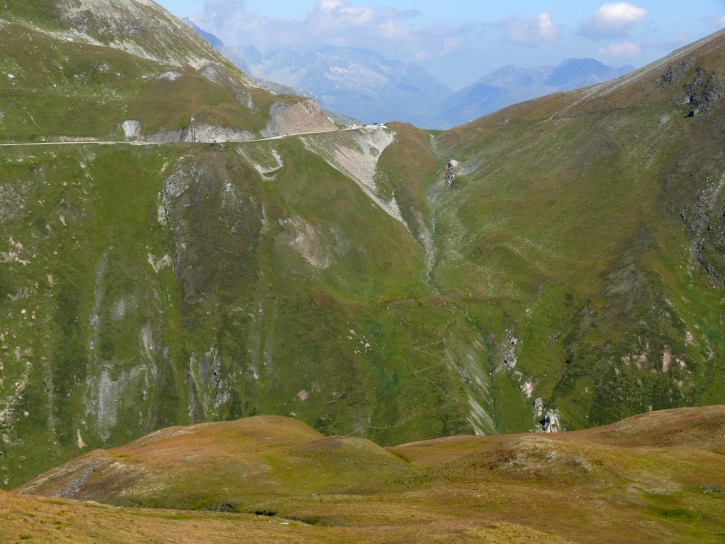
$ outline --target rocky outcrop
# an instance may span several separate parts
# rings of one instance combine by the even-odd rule
[[[165,143],[184,142],[207,143],[237,142],[253,140],[255,135],[247,131],[192,121],[188,128],[176,130],[159,132],[143,136],[141,123],[136,120],[127,120],[122,123],[122,128],[127,139],[133,138],[151,143]],[[271,119],[267,126],[262,132],[263,137],[272,137],[281,135],[337,131],[338,127],[331,121],[313,100],[306,100],[292,105],[279,103],[275,103],[271,109]],[[176,72],[167,72],[156,77],[167,79],[174,79]]]
[[[202,123],[192,123],[188,129],[184,129],[172,131],[165,131],[143,136],[141,122],[134,120],[127,120],[122,123],[122,128],[127,139],[135,139],[152,143],[194,142],[199,143],[236,142],[253,140],[254,136],[251,132]]]
[[[142,141],[146,141],[152,143],[168,143],[190,141],[187,140],[188,130],[182,128],[182,130],[158,132],[141,138]]]
[[[517,361],[516,349],[519,342],[518,338],[514,336],[512,329],[506,329],[506,339],[501,345],[500,349],[501,351],[501,362],[498,366],[499,369],[503,368],[514,369],[516,365]]]
[[[455,181],[455,177],[456,171],[459,165],[459,163],[455,160],[451,159],[446,166],[446,180],[448,185],[452,185]]]
[[[194,124],[185,132],[183,141],[188,142],[196,142],[205,143],[224,142],[247,141],[253,139],[254,135],[250,132],[201,123],[199,124]]]
[[[169,71],[156,75],[151,79],[160,80],[175,81],[184,75],[179,72],[173,70]]]
[[[660,78],[661,85],[665,88],[681,87],[675,96],[674,102],[677,103],[698,105],[725,99],[725,92],[722,87],[716,72],[709,73],[701,66],[697,66],[699,60],[693,57],[667,68]]]
[[[694,58],[689,58],[681,62],[671,65],[665,70],[660,79],[661,84],[665,89],[674,87],[681,83],[682,80],[691,69],[693,68],[695,60]]]
[[[140,122],[136,120],[125,120],[121,126],[125,136],[128,139],[133,138],[137,139],[141,136],[141,132],[142,128]]]
[[[538,424],[534,432],[554,433],[561,432],[563,428],[560,421],[560,414],[558,410],[552,409],[545,412],[544,403],[543,398],[539,397],[535,401],[533,405],[533,414]]]
[[[540,420],[541,432],[548,433],[556,433],[561,431],[561,425],[559,419],[559,413],[555,410],[551,410]]]
[[[335,131],[337,127],[325,114],[314,100],[309,99],[293,104],[275,103],[270,110],[271,119],[267,126],[262,132],[263,136],[270,137],[287,134],[294,134]]]

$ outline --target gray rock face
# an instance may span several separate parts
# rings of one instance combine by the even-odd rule
[[[698,105],[725,99],[725,92],[722,87],[716,72],[709,73],[702,66],[698,66],[698,57],[692,57],[670,67],[661,75],[660,82],[664,88],[680,88],[674,98],[674,102],[678,103]]]
[[[558,411],[554,410],[549,410],[540,422],[541,426],[541,432],[550,433],[555,433],[561,431],[561,425],[559,419],[559,415]]]
[[[707,102],[721,101],[725,99],[725,91],[722,87],[719,79],[717,73],[713,73],[708,80],[703,91],[703,99]]]
[[[175,71],[171,70],[173,71],[168,71],[157,75],[152,78],[158,80],[163,80],[174,81],[183,76],[180,72]]]
[[[140,138],[142,131],[141,123],[136,120],[127,120],[122,123],[122,127],[124,134],[127,139],[136,138]]]
[[[253,139],[254,135],[250,132],[237,130],[229,128],[201,123],[199,124],[194,124],[188,129],[161,132],[149,135],[144,138],[146,142],[157,143],[190,142],[202,143],[233,142],[247,141]]]
[[[271,109],[271,119],[267,126],[262,132],[262,136],[269,137],[286,134],[295,134],[315,132],[336,131],[337,127],[325,114],[314,100],[309,99],[293,104],[275,103]]]
[[[191,127],[187,132],[187,137],[186,141],[207,143],[220,142],[228,142],[247,141],[253,139],[254,135],[250,132],[246,131],[237,130],[229,128],[206,124],[198,124]]]
[[[694,59],[691,58],[668,67],[666,71],[662,74],[661,81],[663,87],[668,88],[675,87],[692,68],[694,64]]]
[[[458,168],[459,164],[457,161],[452,159],[447,163],[446,168],[446,178],[448,185],[453,185],[455,179],[456,169]]]
[[[545,410],[543,398],[539,397],[535,401],[533,405],[533,415],[538,424],[534,432],[554,433],[564,431],[560,421],[560,415],[559,411],[555,409]]]
[[[187,130],[179,130],[175,131],[166,131],[152,134],[144,137],[144,141],[152,143],[167,143],[182,142],[186,141]]]

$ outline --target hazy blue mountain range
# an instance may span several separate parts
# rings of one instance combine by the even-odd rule
[[[511,65],[505,66],[483,77],[474,83],[454,93],[443,103],[438,105],[436,116],[432,119],[432,126],[440,125],[446,127],[456,126],[516,103],[561,91],[566,91],[607,81],[626,74],[635,68],[629,65],[614,69],[594,59],[567,59],[556,66],[542,66],[527,68],[521,68]]]
[[[511,65],[505,66],[483,77],[474,83],[455,92],[418,65],[390,60],[366,49],[326,46],[310,51],[283,49],[263,54],[252,46],[227,46],[217,37],[201,29],[186,18],[188,24],[241,69],[255,78],[261,86],[279,93],[288,92],[314,97],[323,108],[366,122],[402,121],[426,128],[445,129],[462,124],[515,103],[557,92],[570,90],[610,80],[630,72],[634,67],[630,65],[614,68],[593,59],[567,59],[555,66],[541,66],[522,68]]]
[[[222,52],[241,67],[248,66],[253,77],[283,84],[292,88],[298,93],[313,96],[323,107],[366,122],[380,122],[396,120],[425,126],[429,124],[431,105],[442,104],[452,94],[451,90],[418,65],[389,60],[366,49],[326,46],[310,51],[279,50],[263,55],[251,48],[222,48]]]

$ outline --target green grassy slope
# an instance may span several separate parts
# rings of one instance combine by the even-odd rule
[[[583,428],[654,408],[723,402],[723,146],[722,74],[722,33],[622,81],[520,104],[438,136],[405,125],[221,145],[1,147],[0,152],[0,454],[0,486],[10,488],[81,452],[120,444],[164,426],[265,414],[293,416],[327,434],[356,435],[386,445],[465,433],[524,432],[535,428],[547,413],[568,429]],[[146,134],[202,122],[258,134],[268,125],[273,104],[298,101],[252,88],[245,77],[148,2],[123,2],[109,12],[106,0],[67,13],[51,2],[28,5],[7,1],[0,11],[6,40],[0,48],[0,141],[68,138],[122,139],[122,120],[140,119]],[[457,159],[455,184],[445,184],[445,164]],[[119,29],[141,27],[119,46]],[[292,126],[303,107],[289,113]]]
[[[64,146],[57,148],[7,148],[0,159],[5,178],[2,188],[2,306],[0,310],[4,372],[2,391],[8,409],[3,413],[2,477],[11,486],[78,451],[115,443],[169,424],[261,414],[293,414],[327,433],[354,433],[390,443],[471,431],[468,395],[482,395],[459,374],[481,350],[471,325],[426,283],[425,253],[403,225],[372,204],[354,183],[304,147],[298,139],[265,144],[233,144],[223,149],[183,144],[162,147]],[[264,181],[246,157],[272,146],[285,162],[274,181]]]
[[[389,443],[471,431],[469,403],[486,404],[484,389],[466,383],[457,368],[474,367],[481,345],[468,322],[427,284],[426,253],[413,233],[427,228],[423,189],[436,163],[423,134],[409,127],[401,131],[401,147],[387,147],[388,132],[312,136],[275,142],[232,145],[3,147],[1,151],[0,338],[3,377],[0,381],[0,486],[9,487],[82,450],[121,443],[161,426],[258,414],[293,414],[327,433],[355,433]],[[0,12],[5,37],[0,52],[0,140],[34,142],[65,138],[122,139],[121,123],[127,119],[140,120],[145,134],[185,128],[196,121],[257,134],[268,125],[273,104],[299,101],[296,97],[278,97],[256,88],[189,29],[149,2],[99,2],[76,5],[4,3]],[[394,171],[410,139],[424,163],[402,176]],[[377,185],[380,207],[361,190],[363,177],[388,160]],[[384,211],[399,189],[404,209],[399,220]],[[493,424],[478,421],[477,425],[493,432]],[[351,159],[341,167],[339,152]]]
[[[437,260],[432,273],[437,282],[461,292],[461,305],[479,329],[490,334],[489,349],[496,350],[496,399],[501,402],[499,430],[521,429],[531,417],[531,406],[515,408],[522,389],[532,389],[528,405],[540,396],[546,409],[558,408],[568,429],[600,424],[650,409],[723,401],[723,276],[725,147],[723,91],[718,82],[725,68],[725,37],[722,33],[618,82],[520,104],[444,134],[437,139],[439,157],[461,161],[454,186],[434,192],[437,215]]]

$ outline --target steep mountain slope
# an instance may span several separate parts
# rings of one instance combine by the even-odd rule
[[[411,232],[427,239],[425,216],[410,210],[421,197],[418,186],[401,184],[396,155],[382,152],[395,136],[402,147],[427,157],[402,126],[397,135],[382,129],[240,144],[224,149],[205,146],[12,148],[3,151],[3,271],[2,339],[4,350],[2,473],[8,483],[19,482],[56,460],[88,447],[117,443],[137,433],[179,422],[232,418],[257,413],[295,414],[324,431],[362,434],[385,442],[443,435],[469,430],[470,404],[485,405],[485,377],[476,364],[482,347],[476,333],[461,315],[426,284],[425,252]],[[481,385],[466,385],[457,367],[468,376],[480,376]],[[490,433],[494,424],[485,418],[476,425]],[[384,179],[387,167],[395,168],[397,178]],[[21,451],[35,453],[20,462]]]
[[[457,159],[455,184],[437,194],[436,259],[432,278],[457,292],[471,319],[482,332],[500,331],[490,340],[497,400],[523,393],[530,399],[517,410],[509,399],[496,412],[499,429],[520,429],[516,419],[528,412],[541,419],[551,405],[559,409],[567,428],[603,423],[637,412],[677,405],[723,401],[723,300],[725,224],[724,218],[725,144],[722,77],[725,69],[725,33],[721,32],[616,81],[516,105],[444,134],[436,142],[440,156]]]
[[[362,438],[324,437],[303,423],[280,417],[257,417],[236,421],[164,429],[118,449],[93,451],[45,474],[17,490],[20,494],[99,501],[111,505],[179,508],[265,515],[276,522],[291,523],[290,534],[300,521],[311,525],[310,532],[317,538],[343,538],[347,541],[401,541],[442,539],[448,542],[469,541],[474,537],[487,542],[515,542],[520,539],[541,542],[649,542],[659,540],[686,542],[718,542],[725,507],[721,498],[725,466],[720,458],[725,450],[725,406],[653,412],[598,429],[550,435],[458,436],[384,449]],[[277,531],[279,540],[292,537]]]
[[[125,137],[147,143],[185,141],[187,145],[24,145],[0,147],[2,241],[0,245],[0,341],[2,372],[0,383],[0,485],[13,487],[44,469],[89,448],[118,444],[162,426],[264,413],[295,414],[322,431],[364,435],[388,443],[472,431],[471,422],[488,433],[496,429],[481,407],[486,404],[486,378],[476,364],[482,343],[467,321],[427,284],[426,248],[430,248],[430,220],[424,186],[437,167],[426,135],[410,127],[337,132],[312,101],[276,96],[251,86],[246,77],[207,47],[195,50],[196,39],[188,28],[172,56],[153,51],[164,39],[164,25],[147,11],[160,9],[148,2],[106,0],[77,5],[68,13],[64,2],[3,5],[3,27],[14,39],[3,43],[0,57],[9,77],[2,78],[2,136],[6,141],[121,140]],[[143,27],[131,53],[121,50],[116,38],[95,38],[117,21]],[[194,145],[206,139],[247,140],[227,147]],[[303,137],[252,141],[260,136],[314,132]],[[69,31],[66,13],[89,20]],[[466,384],[460,372],[479,381]]]

